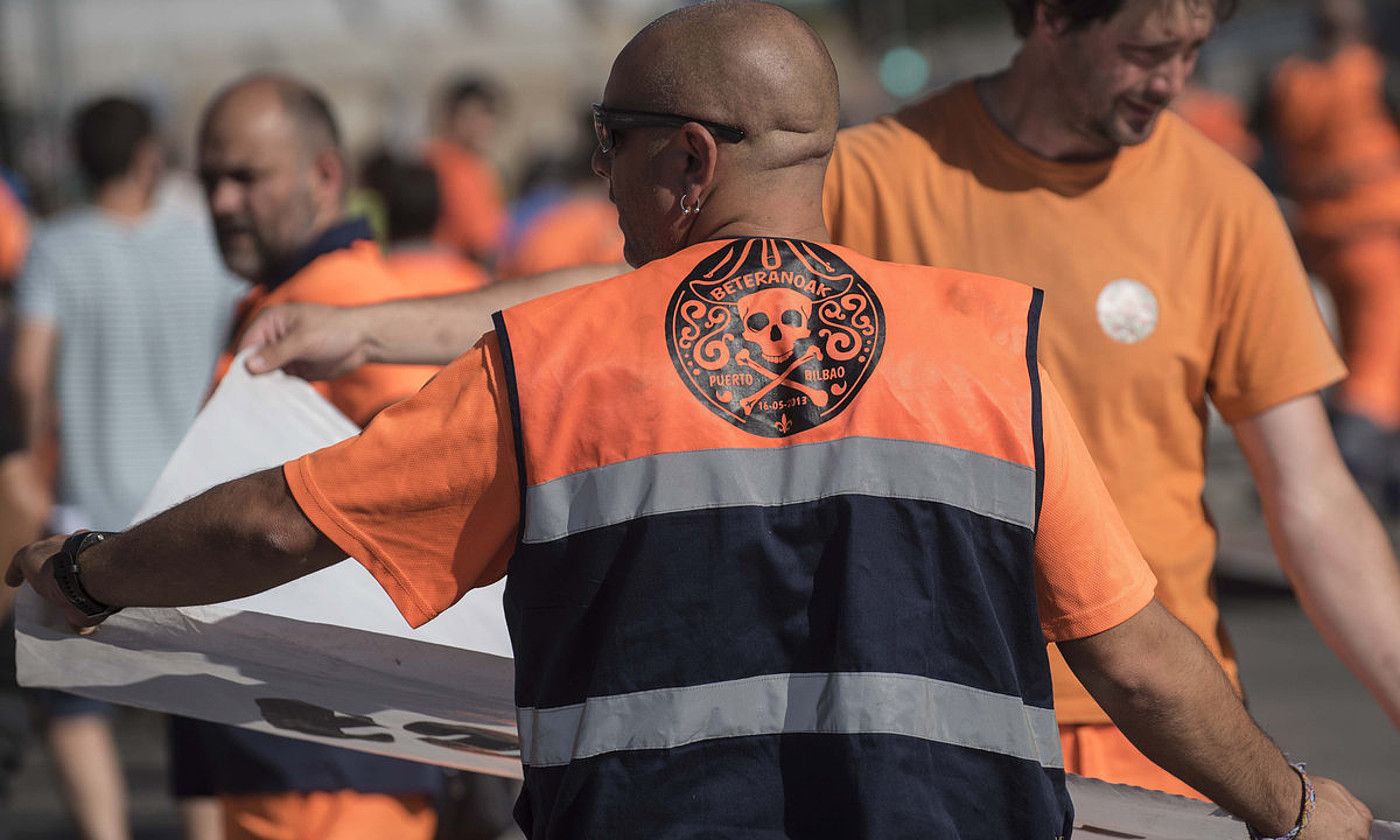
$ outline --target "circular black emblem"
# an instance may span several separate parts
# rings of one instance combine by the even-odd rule
[[[747,432],[766,437],[784,437],[816,427],[840,413],[858,393],[881,356],[885,327],[883,310],[870,285],[836,255],[817,245],[797,240],[754,238],[736,240],[700,262],[676,289],[667,311],[667,345],[676,370],[691,391],[712,411]]]

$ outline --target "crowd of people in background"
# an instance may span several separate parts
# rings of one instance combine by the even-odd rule
[[[165,137],[148,104],[126,95],[103,96],[77,108],[70,121],[71,154],[85,186],[86,202],[49,219],[32,220],[13,190],[0,184],[0,272],[4,285],[0,394],[0,551],[7,556],[35,535],[85,528],[114,531],[128,525],[219,375],[226,370],[239,332],[262,308],[293,300],[345,305],[473,291],[525,274],[580,265],[621,265],[623,245],[612,208],[581,151],[593,137],[582,124],[579,144],[540,152],[511,207],[491,158],[504,96],[492,81],[472,76],[447,84],[437,104],[435,132],[417,153],[370,152],[352,180],[329,103],[298,82],[269,75],[231,89],[201,131],[198,172],[171,172],[166,164]],[[509,800],[492,780],[450,781],[438,770],[175,718],[170,725],[171,787],[189,838],[222,838],[224,811],[241,806],[244,821],[288,821],[296,797],[302,821],[337,819],[383,828],[382,836],[431,838],[444,791],[471,789],[473,802],[495,802],[457,819],[478,829],[509,825]],[[0,803],[26,748],[48,748],[77,831],[88,840],[121,840],[130,836],[126,790],[113,732],[114,710],[103,703],[50,691],[17,692],[14,682],[13,644],[8,631],[0,668]],[[369,366],[321,388],[337,407],[360,424],[415,391],[437,371],[434,366]],[[13,589],[3,589],[0,610],[11,627]]]
[[[503,119],[509,119],[504,89],[487,75],[456,78],[438,92],[430,134],[416,151],[375,149],[351,166],[330,105],[314,88],[284,75],[260,74],[233,82],[210,102],[196,139],[195,172],[172,173],[163,150],[168,141],[147,103],[122,93],[94,99],[73,113],[69,140],[88,200],[49,219],[28,215],[17,183],[0,183],[0,558],[46,534],[125,528],[257,314],[284,302],[350,306],[476,292],[579,266],[624,267],[623,239],[606,183],[594,173],[597,140],[581,107],[576,142],[538,151],[515,182],[504,182],[494,162]],[[1331,293],[1339,318],[1339,343],[1350,374],[1329,396],[1329,412],[1345,463],[1378,509],[1400,513],[1400,72],[1368,39],[1363,0],[1317,0],[1315,43],[1276,67],[1253,125],[1238,101],[1201,87],[1190,88],[1175,101],[1181,116],[1248,166],[1270,147],[1284,166],[1279,189],[1296,209],[1288,217],[1307,266]],[[440,770],[193,721],[171,721],[171,779],[189,840],[276,836],[269,827],[341,821],[373,836],[429,838],[449,825],[461,837],[490,837],[510,830],[508,783],[448,777]],[[26,749],[49,749],[76,826],[85,840],[123,840],[131,836],[111,708],[87,699],[16,688],[9,631],[0,644],[0,808]],[[388,406],[413,394],[438,371],[437,366],[367,364],[315,387],[361,427]],[[855,175],[858,135],[847,135],[827,187],[828,215],[839,242],[883,258],[920,262],[920,242],[890,245],[895,222],[870,233],[868,246],[842,212],[875,219]],[[1066,751],[1132,752],[1088,695],[1078,689],[1055,704],[1078,729],[1065,737]],[[973,124],[971,87],[938,102],[938,117]],[[1194,627],[1226,663],[1228,645],[1214,636],[1217,614],[1201,604]],[[1198,574],[1208,575],[1215,543],[1203,537]],[[9,623],[14,590],[0,586],[0,613]],[[869,132],[872,171],[889,151]],[[1159,787],[1194,794],[1168,777]],[[1171,410],[1194,417],[1195,408],[1184,401]]]

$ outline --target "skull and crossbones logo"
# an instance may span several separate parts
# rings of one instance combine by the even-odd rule
[[[824,422],[847,406],[877,362],[883,342],[883,313],[870,285],[836,255],[818,245],[782,240],[750,239],[729,244],[695,267],[677,289],[668,310],[668,341],[673,362],[685,383],[710,409],[740,428],[767,437],[786,437]]]
[[[785,364],[795,355],[797,342],[810,337],[811,299],[791,289],[766,289],[739,299],[736,304],[743,327],[742,337],[757,350],[764,360],[773,364]],[[792,378],[799,368],[808,361],[822,359],[820,347],[813,345],[795,361],[775,373],[765,366],[754,361],[749,348],[740,348],[735,355],[735,360],[761,374],[769,380],[768,384],[739,403],[745,414],[750,414],[755,404],[781,384],[806,395],[818,406],[825,406],[830,400],[826,391],[805,385]]]
[[[790,289],[777,288],[759,291],[739,299],[736,304],[739,316],[744,326],[742,334],[745,340],[754,345],[766,361],[775,364],[785,363],[794,353],[796,343],[811,336],[810,324],[812,303],[805,295]]]

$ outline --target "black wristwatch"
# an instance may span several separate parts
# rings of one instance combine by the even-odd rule
[[[80,577],[79,557],[84,551],[111,536],[113,532],[87,531],[74,534],[67,538],[59,552],[51,558],[55,581],[60,591],[72,606],[89,619],[101,621],[118,612],[122,608],[109,606],[91,597],[82,585]]]

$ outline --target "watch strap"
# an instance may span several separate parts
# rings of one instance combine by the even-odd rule
[[[92,597],[83,586],[80,575],[79,558],[82,552],[106,539],[112,532],[87,531],[75,533],[67,538],[59,552],[52,559],[54,580],[59,590],[72,606],[87,618],[101,620],[119,611],[120,607],[113,607],[103,603]]]

